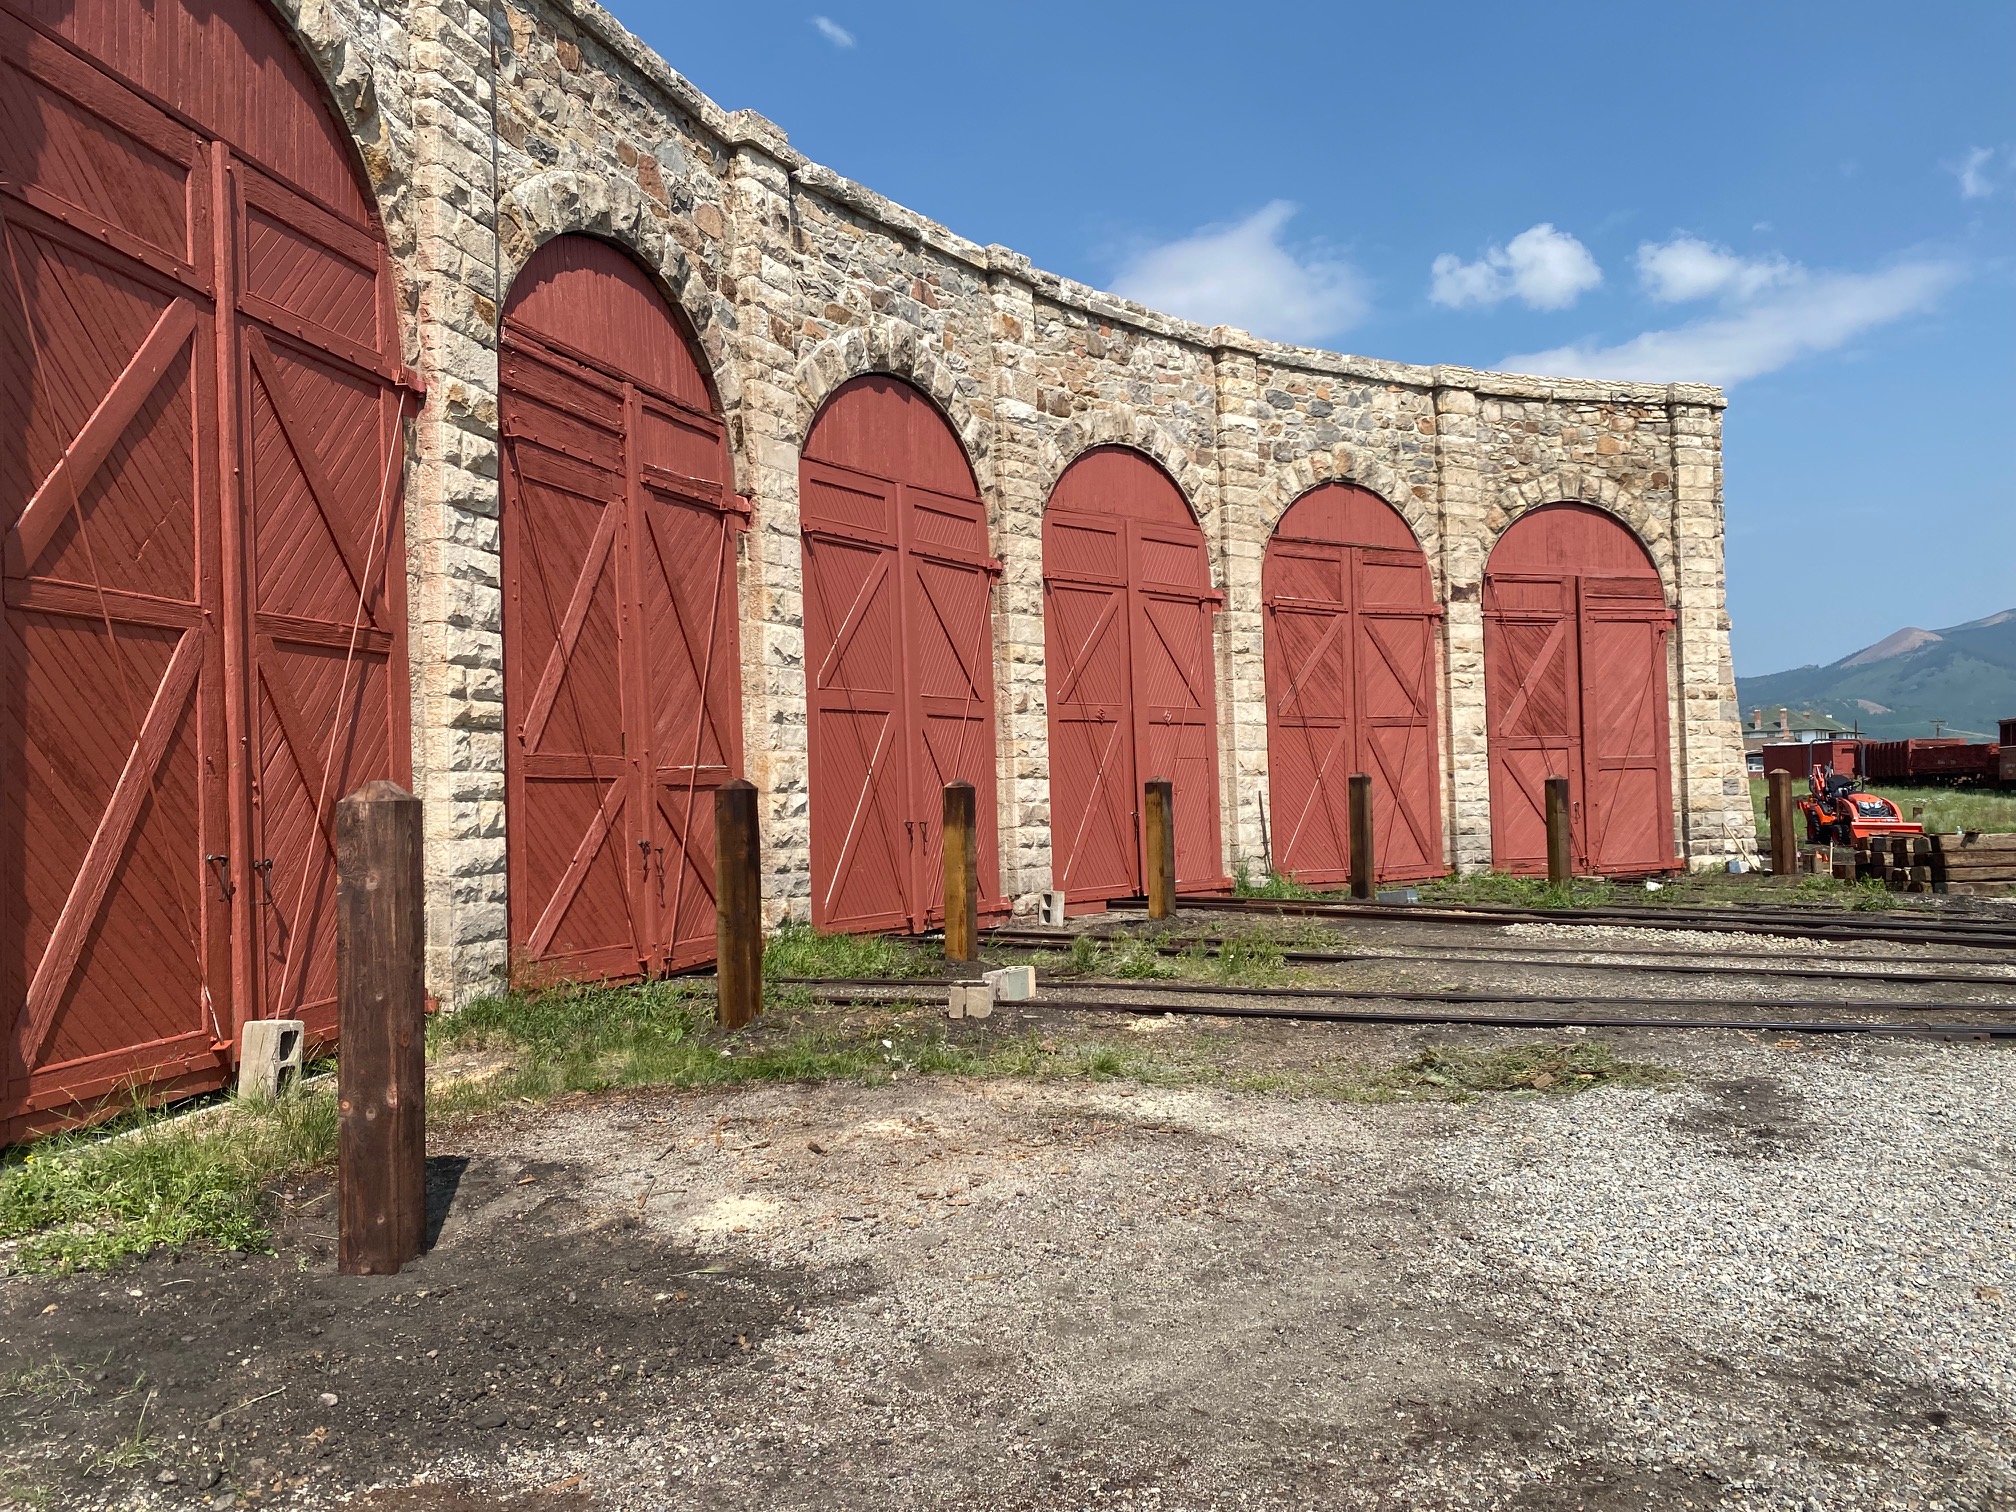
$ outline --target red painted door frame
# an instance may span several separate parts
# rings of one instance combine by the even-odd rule
[[[813,426],[800,466],[814,925],[831,932],[924,931],[942,922],[942,788],[956,778],[976,787],[981,912],[997,918],[1008,910],[999,885],[991,593],[1002,566],[989,552],[986,514],[949,424],[913,389],[881,374],[838,390]]]
[[[248,1018],[301,1015],[317,1039],[333,1036],[333,875],[328,822],[334,800],[370,776],[409,782],[401,478],[412,379],[400,365],[389,259],[350,147],[276,21],[248,0],[157,7],[143,48],[115,5],[79,3],[41,26],[0,1],[0,92],[11,131],[0,170],[0,340],[30,408],[4,427],[20,447],[5,478],[5,722],[16,731],[0,761],[0,785],[15,796],[0,827],[10,859],[0,918],[18,968],[0,1061],[0,1141],[82,1114],[122,1087],[168,1095],[220,1084]]]
[[[506,310],[501,343],[509,899],[514,978],[526,983],[647,977],[714,958],[712,792],[741,769],[735,541],[746,527],[746,510],[730,491],[725,431],[671,309],[618,249],[562,237],[527,264]],[[671,371],[647,379],[633,372],[637,355],[590,353],[582,345],[622,347],[655,341]],[[564,322],[572,340],[548,329]]]
[[[1508,569],[1487,565],[1484,590],[1486,686],[1494,866],[1521,874],[1545,871],[1544,780],[1556,774],[1570,779],[1573,864],[1579,872],[1629,876],[1678,868],[1673,826],[1667,651],[1672,616],[1650,557],[1621,524],[1584,506],[1551,506],[1517,522],[1498,545],[1501,552],[1519,529],[1559,533],[1546,549],[1557,561],[1517,559]],[[1532,538],[1517,548],[1531,556]]]
[[[1215,693],[1215,620],[1224,596],[1211,587],[1205,539],[1173,481],[1145,456],[1120,448],[1097,448],[1073,464],[1060,479],[1044,516],[1043,543],[1053,882],[1073,905],[1141,895],[1146,868],[1139,799],[1143,782],[1161,776],[1175,784],[1178,891],[1206,891],[1229,885],[1223,866]]]
[[[1427,564],[1420,551],[1276,533],[1268,547],[1262,570],[1269,722],[1272,864],[1278,872],[1315,886],[1349,879],[1348,776],[1363,770],[1374,777],[1375,854],[1378,880],[1408,880],[1444,875],[1434,637],[1443,612],[1433,601]],[[1292,561],[1302,564],[1290,585],[1302,592],[1281,591]],[[1299,620],[1308,624],[1291,645],[1287,625]]]

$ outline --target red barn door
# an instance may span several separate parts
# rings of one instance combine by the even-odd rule
[[[1178,890],[1201,891],[1225,885],[1220,842],[1213,619],[1223,597],[1211,588],[1205,539],[1175,483],[1147,457],[1125,448],[1102,446],[1080,457],[1060,478],[1044,514],[1044,613],[1050,741],[1053,880],[1073,903],[1140,895],[1144,862],[1139,814],[1141,783],[1164,776],[1174,783]]]
[[[1494,549],[1485,575],[1485,649],[1494,865],[1504,870],[1539,874],[1546,866],[1544,782],[1550,775],[1570,778],[1574,865],[1585,872],[1627,875],[1670,869],[1679,864],[1674,852],[1667,704],[1667,638],[1671,620],[1656,569],[1635,537],[1610,515],[1585,505],[1560,504],[1534,511],[1514,523]]]
[[[1273,868],[1306,884],[1336,883],[1349,878],[1348,776],[1362,770],[1373,777],[1375,853],[1380,881],[1441,876],[1443,859],[1435,682],[1435,627],[1439,616],[1427,561],[1405,521],[1378,496],[1355,486],[1328,483],[1303,496],[1282,516],[1263,562]]]
[[[5,520],[4,679],[0,679],[0,986],[7,1035],[0,1065],[0,1141],[82,1110],[74,1106],[133,1085],[168,1093],[221,1083],[242,1021],[263,1015],[302,1016],[320,1039],[334,1033],[332,803],[367,778],[408,779],[400,470],[404,390],[384,240],[349,144],[283,30],[256,0],[0,0],[0,517]]]
[[[518,275],[505,309],[501,355],[509,900],[514,970],[521,980],[598,979],[654,974],[714,957],[713,790],[741,769],[734,539],[740,527],[724,430],[703,372],[673,312],[642,270],[613,245],[573,235],[547,242]]]
[[[842,386],[823,408],[804,447],[800,480],[809,733],[814,924],[827,931],[922,930],[942,921],[942,789],[956,779],[975,785],[979,832],[979,876],[983,911],[1002,912],[997,849],[991,595],[999,565],[989,554],[985,509],[955,432],[925,397],[896,378],[873,374]]]

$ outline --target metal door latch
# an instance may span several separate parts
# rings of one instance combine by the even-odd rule
[[[229,902],[234,894],[234,888],[229,878],[228,869],[229,858],[228,853],[205,854],[204,861],[216,872],[222,901]]]
[[[271,890],[270,879],[274,863],[273,857],[266,857],[255,863],[252,868],[259,876],[262,888],[262,905],[271,906],[274,900]]]

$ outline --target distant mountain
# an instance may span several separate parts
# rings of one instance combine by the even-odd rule
[[[1947,733],[1995,739],[1998,719],[2016,717],[2016,608],[1938,631],[1908,626],[1835,663],[1736,680],[1746,731],[1754,708],[1763,707],[1768,729],[1779,706],[1822,713],[1877,738],[1929,737],[1933,732],[1932,720],[1944,720]]]

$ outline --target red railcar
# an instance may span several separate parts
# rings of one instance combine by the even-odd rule
[[[1995,782],[1999,776],[2001,747],[1994,743],[1971,743],[1956,737],[1875,742],[1864,742],[1862,750],[1863,774],[1872,781],[1948,783]]]
[[[1803,784],[1812,772],[1824,767],[1837,774],[1854,775],[1860,771],[1858,748],[1862,743],[1853,739],[1778,742],[1762,747],[1763,767],[1766,774],[1780,770],[1788,771]]]

